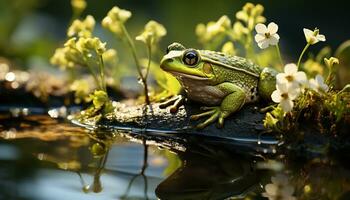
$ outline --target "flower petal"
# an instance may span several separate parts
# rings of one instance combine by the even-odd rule
[[[317,90],[318,88],[318,84],[316,80],[312,78],[312,79],[309,80],[309,87],[314,90]]]
[[[276,23],[272,22],[270,23],[269,23],[267,28],[271,35],[275,34],[276,32],[277,34],[278,29],[278,25]]]
[[[293,74],[297,72],[297,66],[293,63],[288,63],[290,64],[286,64],[284,68],[284,72],[289,75]]]
[[[279,35],[277,34],[273,34],[275,35],[270,36],[269,41],[270,45],[277,45],[279,41]]]
[[[261,42],[265,39],[267,38],[262,34],[259,34],[259,33],[255,35],[255,40],[257,43]]]
[[[278,84],[284,83],[288,82],[286,78],[285,79],[286,75],[285,73],[278,73],[276,76],[276,80]]]
[[[280,93],[288,93],[288,83],[286,82],[282,82],[284,83],[277,83],[276,87],[278,91],[279,89]]]
[[[327,92],[329,88],[327,84],[324,83],[324,79],[321,75],[317,75],[316,77],[316,81],[317,81],[319,88],[317,89],[321,89],[323,92]]]
[[[293,101],[289,99],[283,99],[285,100],[281,100],[280,104],[284,112],[288,112],[291,111],[294,105]]]
[[[280,36],[276,33],[271,36],[272,37],[273,37],[277,39],[278,41],[280,38]]]
[[[255,28],[256,32],[262,34],[266,34],[264,33],[268,32],[268,30],[266,26],[266,25],[260,23],[256,25]]]
[[[310,37],[313,36],[313,31],[309,29],[304,28],[303,31],[307,42],[309,42]]]
[[[319,85],[323,84],[324,82],[324,78],[319,74],[317,75],[316,75],[315,79]]]
[[[289,87],[293,89],[289,89],[288,96],[289,99],[292,100],[296,99],[298,97],[300,93],[301,89],[299,87],[298,88],[299,84],[295,84],[293,85],[297,85],[297,87]]]
[[[258,43],[258,46],[262,49],[266,49],[269,45],[269,41],[265,39],[265,40],[262,41]]]
[[[275,90],[271,95],[271,99],[276,103],[279,103],[281,100],[281,94],[279,90]]]
[[[320,34],[316,36],[317,40],[322,41],[326,41],[325,35],[322,35]]]
[[[325,84],[324,83],[321,87],[324,92],[327,92],[329,90],[329,86]]]
[[[305,84],[307,81],[307,77],[305,73],[301,71],[297,72],[294,74],[294,76],[296,81],[302,84]]]

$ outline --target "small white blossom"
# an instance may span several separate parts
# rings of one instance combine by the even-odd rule
[[[320,75],[316,75],[315,79],[310,79],[309,82],[309,87],[314,90],[318,92],[327,92],[329,88],[327,84],[324,83],[324,78]]]
[[[280,83],[276,85],[276,89],[277,88],[271,95],[271,97],[274,102],[279,103],[284,112],[288,112],[291,111],[294,105],[294,104],[293,100],[297,98],[300,90],[297,88],[295,84]]]
[[[265,187],[265,191],[267,192],[262,193],[263,196],[268,198],[270,200],[296,200],[296,199],[293,195],[294,191],[294,187],[289,184],[287,176],[283,174],[279,174],[274,177],[271,178],[272,183],[268,184]]]
[[[317,29],[316,29],[313,31],[309,29],[304,28],[303,30],[307,43],[311,44],[311,45],[315,44],[320,41],[326,41],[325,35],[319,34],[319,30]]]
[[[268,47],[271,45],[277,45],[280,38],[278,34],[277,33],[278,29],[278,25],[276,23],[273,22],[269,23],[267,27],[266,26],[266,25],[260,23],[255,26],[255,29],[257,33],[255,36],[255,40],[260,48],[263,49],[267,48]]]
[[[298,71],[298,67],[293,63],[291,63],[284,66],[284,73],[278,73],[276,77],[277,83],[286,83],[295,85],[299,86],[300,84],[303,85],[307,85],[307,78],[305,73],[301,71]]]

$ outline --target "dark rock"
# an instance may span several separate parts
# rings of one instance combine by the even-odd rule
[[[96,124],[91,124],[81,121],[73,120],[73,123],[92,129],[101,129],[113,131],[121,131],[144,136],[153,137],[162,137],[166,139],[181,139],[186,138],[187,141],[195,138],[195,142],[205,142],[213,144],[221,144],[237,145],[243,147],[247,147],[262,148],[261,151],[273,151],[273,149],[268,147],[278,144],[279,142],[272,134],[268,134],[262,124],[265,114],[257,112],[256,105],[246,105],[241,110],[227,118],[226,118],[224,127],[220,129],[216,127],[215,123],[203,129],[199,130],[194,127],[201,121],[193,121],[189,119],[190,115],[201,113],[198,105],[188,104],[179,108],[178,112],[172,114],[168,108],[160,110],[158,102],[149,106],[142,105],[130,106],[121,103],[117,103],[116,108],[114,113],[108,115]]]

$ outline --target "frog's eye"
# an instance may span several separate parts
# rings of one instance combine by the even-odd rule
[[[199,60],[199,57],[197,51],[193,50],[188,50],[190,51],[186,51],[183,56],[183,61],[186,65],[193,66],[197,64]]]

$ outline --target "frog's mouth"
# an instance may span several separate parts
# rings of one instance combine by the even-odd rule
[[[176,71],[167,71],[176,77],[181,78],[186,78],[196,80],[209,80],[209,77],[198,75],[200,74],[192,74],[184,73]]]

